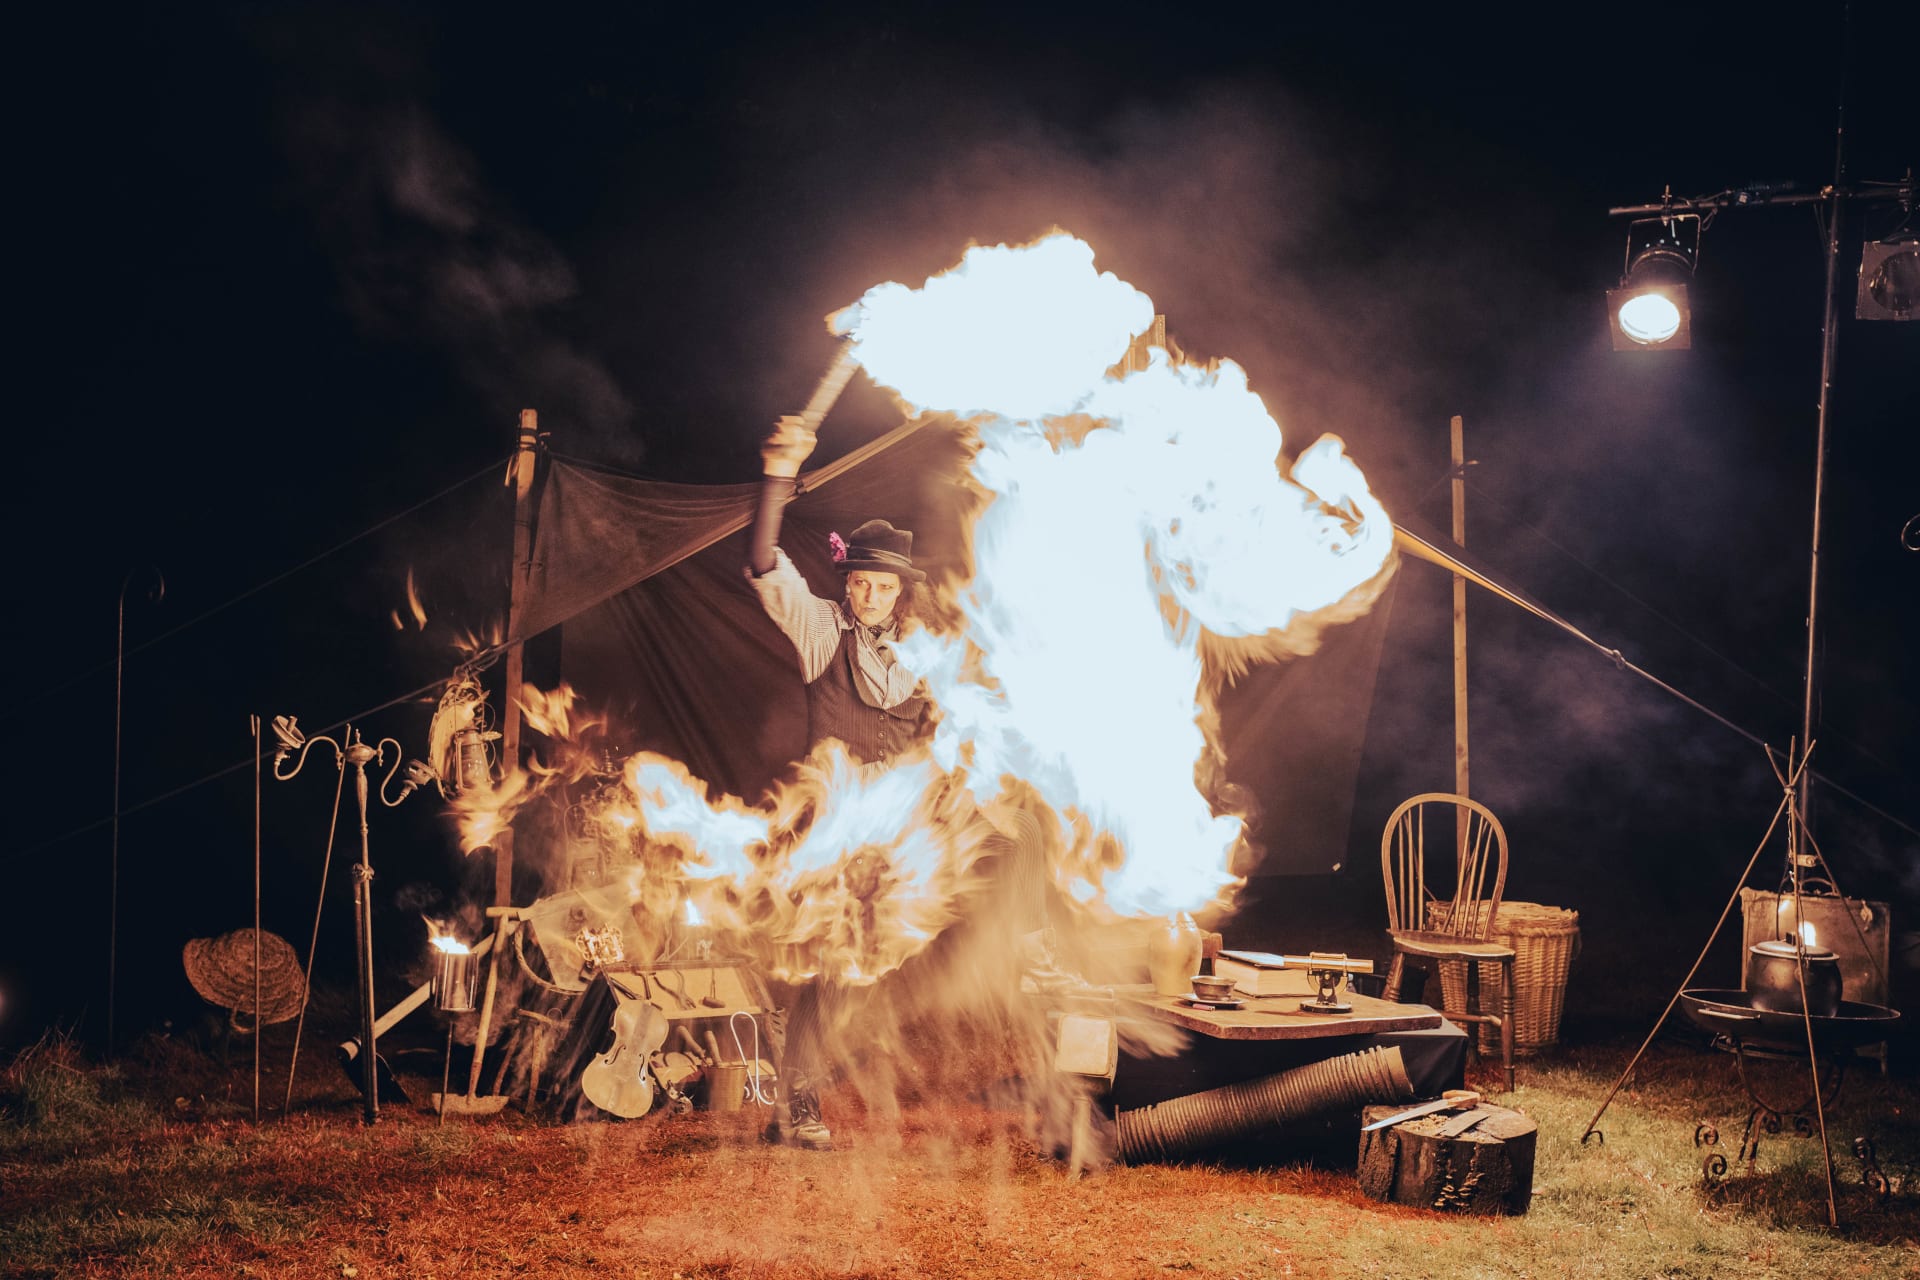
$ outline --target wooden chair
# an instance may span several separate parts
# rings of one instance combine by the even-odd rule
[[[1490,939],[1507,872],[1508,846],[1504,828],[1486,807],[1466,797],[1447,793],[1421,793],[1398,805],[1383,830],[1381,852],[1393,953],[1386,982],[1385,999],[1397,1002],[1409,967],[1419,975],[1416,995],[1424,988],[1425,974],[1443,961],[1462,961],[1466,970],[1465,996],[1460,1007],[1450,1007],[1443,990],[1442,1013],[1455,1022],[1489,1025],[1498,1029],[1508,1091],[1514,1089],[1514,949]],[[1501,1013],[1481,1009],[1481,966],[1497,966]],[[1428,841],[1429,813],[1433,815],[1433,842]]]

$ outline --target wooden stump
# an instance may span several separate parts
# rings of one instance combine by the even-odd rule
[[[1468,1112],[1438,1112],[1382,1129],[1362,1132],[1357,1174],[1362,1191],[1377,1200],[1445,1211],[1491,1214],[1522,1214],[1529,1207],[1537,1136],[1537,1124],[1520,1112],[1484,1103]],[[1374,1105],[1363,1110],[1363,1123],[1371,1123],[1402,1108]],[[1470,1116],[1475,1122],[1463,1130]]]

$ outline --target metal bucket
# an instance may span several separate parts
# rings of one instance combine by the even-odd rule
[[[748,1064],[741,1062],[713,1063],[706,1068],[704,1109],[715,1112],[735,1112],[743,1107],[747,1080]]]
[[[433,992],[437,1010],[449,1013],[469,1012],[474,1009],[474,995],[479,969],[474,953],[470,950],[451,951],[435,949],[436,967],[433,983]]]

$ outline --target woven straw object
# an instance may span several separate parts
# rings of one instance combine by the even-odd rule
[[[242,1014],[252,1019],[251,1025],[271,1024],[293,1018],[303,1005],[305,982],[294,948],[285,939],[267,931],[260,931],[259,1011],[255,1007],[255,930],[246,927],[217,937],[190,940],[183,948],[183,962],[188,979],[200,996],[210,1003],[232,1011],[236,1027]]]
[[[1532,1053],[1557,1042],[1570,964],[1579,947],[1578,911],[1511,900],[1502,902],[1489,934],[1490,941],[1509,946],[1515,951],[1514,981],[1515,999],[1515,1053]],[[1466,965],[1459,961],[1442,961],[1439,966],[1444,999],[1450,1007],[1465,1007]],[[1483,981],[1481,1006],[1490,1012],[1503,1013],[1498,987]],[[1490,1026],[1476,1027],[1482,1052],[1498,1052],[1498,1031]],[[1429,917],[1447,915],[1447,904],[1430,903]]]

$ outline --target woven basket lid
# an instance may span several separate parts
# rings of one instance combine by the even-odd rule
[[[261,1010],[255,1009],[255,929],[244,928],[214,938],[191,939],[183,948],[183,962],[190,984],[209,1003],[246,1015],[258,1014],[258,1023],[276,1023],[296,1016],[303,1004],[305,983],[294,949],[286,940],[268,931],[259,932],[259,990]]]

